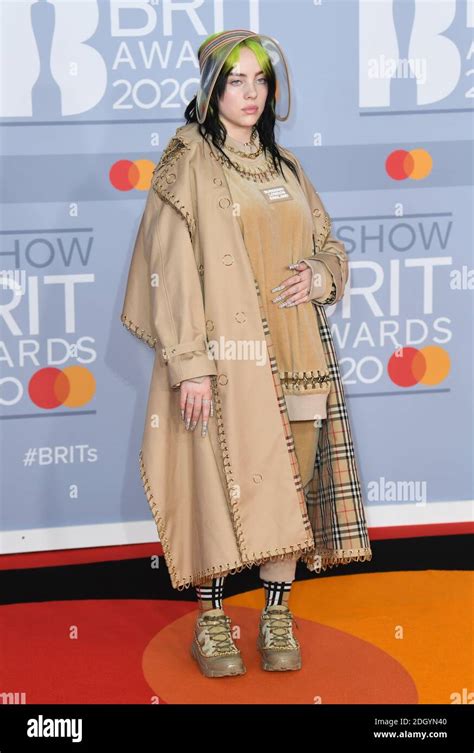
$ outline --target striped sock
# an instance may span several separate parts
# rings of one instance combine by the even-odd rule
[[[220,577],[213,578],[206,582],[196,586],[195,589],[198,600],[199,607],[201,612],[217,608],[222,609],[222,604],[225,576],[218,576]]]
[[[288,606],[289,599],[292,583],[292,581],[280,581],[282,582],[263,580],[263,584],[265,595],[265,607],[273,605],[280,605],[282,604]]]

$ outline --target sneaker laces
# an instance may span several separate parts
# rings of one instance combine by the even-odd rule
[[[294,646],[293,641],[296,642],[296,638],[293,636],[292,629],[293,621],[297,628],[299,627],[291,612],[289,610],[274,610],[264,611],[263,618],[267,624],[270,632],[270,646],[279,647],[283,647]]]
[[[230,633],[230,629],[231,618],[227,615],[203,615],[200,619],[200,623],[206,627],[209,637],[215,642],[218,653],[227,653],[230,651],[236,652],[236,647]]]

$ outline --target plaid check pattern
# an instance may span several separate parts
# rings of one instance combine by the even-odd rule
[[[351,560],[371,560],[372,556],[350,423],[337,356],[325,309],[323,305],[315,305],[321,339],[332,382],[327,404],[327,420],[322,422],[315,462],[315,474],[306,488],[307,507],[316,545],[314,562],[311,554],[303,554],[301,559],[317,571]]]

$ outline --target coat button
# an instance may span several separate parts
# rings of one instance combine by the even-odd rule
[[[227,197],[221,197],[221,199],[219,201],[219,206],[224,209],[229,207],[231,203],[230,199]]]
[[[263,478],[262,474],[258,473],[253,475],[253,479],[254,483],[260,483],[263,479]]]
[[[218,186],[221,186],[222,184],[222,180],[220,178],[216,177],[213,180],[214,184]]]
[[[215,326],[213,321],[211,320],[207,320],[206,323],[206,328],[210,331],[212,331],[213,330]]]
[[[313,215],[317,216],[315,217],[320,217],[321,215],[321,210],[319,208],[315,208],[313,211]]]
[[[247,318],[245,312],[241,311],[240,311],[235,314],[235,318],[237,322],[241,323],[245,322]]]
[[[226,385],[228,382],[228,377],[224,374],[220,374],[218,378],[218,383],[222,385]]]
[[[233,264],[234,259],[232,255],[230,254],[225,254],[222,258],[222,263],[227,266]]]
[[[171,173],[166,176],[166,181],[167,183],[171,183],[175,182],[176,178],[176,175],[172,173]]]

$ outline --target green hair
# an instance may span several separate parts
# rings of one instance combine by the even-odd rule
[[[243,46],[248,47],[254,54],[263,72],[267,75],[271,72],[271,62],[268,53],[259,41],[254,38],[249,38],[237,44],[232,50],[225,61],[222,69],[224,74],[226,74],[240,61],[240,51]]]
[[[271,75],[272,69],[272,64],[268,52],[257,38],[249,38],[237,43],[225,60],[219,76],[227,76],[232,69],[240,60],[240,51],[244,46],[250,49],[254,54],[261,69],[266,76]],[[207,37],[200,46],[198,52],[210,41],[222,32],[215,32]],[[274,109],[272,101],[272,111]]]

